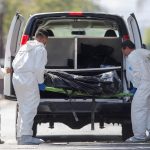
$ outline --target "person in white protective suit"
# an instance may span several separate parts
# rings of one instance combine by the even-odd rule
[[[0,68],[0,79],[3,79],[5,75],[12,72],[12,69],[10,68],[1,68],[1,65]],[[5,142],[1,140],[1,136],[0,139],[0,144],[3,144]],[[1,123],[1,122],[0,121],[0,123]],[[1,126],[1,125],[0,124],[0,126]],[[0,130],[0,132],[1,132],[1,131]],[[0,133],[0,135],[1,135],[1,134]]]
[[[47,30],[43,29],[39,29],[35,34],[35,40],[29,41],[24,45],[20,48],[14,60],[12,65],[14,70],[13,77],[13,83],[18,103],[19,107],[19,113],[17,126],[17,141],[19,145],[37,145],[44,142],[42,139],[40,139],[32,137],[33,133],[32,129],[34,118],[37,113],[37,109],[40,102],[40,98],[39,89],[44,91],[45,89],[44,78],[44,74],[45,66],[47,62],[47,52],[45,48],[45,46],[48,40],[48,34]]]
[[[126,56],[127,70],[126,70],[129,75],[134,88],[138,88],[137,89],[133,97],[132,103],[131,106],[131,115],[132,127],[134,135],[134,136],[126,140],[126,142],[144,142],[150,140],[150,50],[144,49],[135,49],[135,45],[129,40],[122,42],[122,51],[125,56]]]

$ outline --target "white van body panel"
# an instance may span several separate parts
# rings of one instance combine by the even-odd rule
[[[24,22],[24,17],[17,13],[16,14],[15,16],[14,16],[12,21],[11,24],[8,34],[7,39],[5,53],[5,63],[4,61],[5,67],[11,67],[12,63],[12,58],[10,57],[15,56],[16,51],[19,49],[21,36]],[[4,95],[7,96],[12,96],[11,91],[12,82],[11,79],[11,75],[9,74],[4,77]]]
[[[128,18],[127,20],[129,29],[130,40],[135,44],[136,48],[141,48],[142,46],[141,34],[139,28],[137,21],[134,15],[135,14],[131,14]]]

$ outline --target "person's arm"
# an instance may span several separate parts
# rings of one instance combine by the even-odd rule
[[[130,78],[132,78],[131,81],[133,85],[133,87],[137,88],[140,84],[141,80],[141,69],[140,71],[141,67],[141,61],[140,63],[137,59],[137,61],[134,59],[130,59],[129,62],[130,64],[128,69],[132,77]]]
[[[6,74],[13,72],[12,71],[12,69],[10,68],[1,68],[3,73]]]
[[[36,55],[35,68],[35,74],[39,85],[40,84],[44,82],[44,76],[45,66],[47,63],[47,51],[43,48],[44,49],[39,49],[36,51]]]
[[[12,69],[10,68],[1,68],[0,66],[0,77],[3,78],[4,76],[5,75],[12,72]]]

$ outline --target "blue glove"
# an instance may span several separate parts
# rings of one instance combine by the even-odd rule
[[[130,93],[132,93],[134,95],[137,89],[138,88],[134,88],[134,87],[128,91],[130,91]]]
[[[46,87],[47,86],[43,83],[39,84],[38,84],[40,92],[41,91],[45,91]]]

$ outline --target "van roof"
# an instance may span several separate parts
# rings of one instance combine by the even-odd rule
[[[25,33],[26,34],[30,35],[34,33],[36,29],[35,28],[33,32],[33,28],[35,21],[36,23],[37,25],[37,19],[39,24],[40,23],[40,19],[42,23],[43,19],[51,20],[52,18],[52,20],[61,19],[90,19],[94,21],[95,20],[102,20],[102,19],[115,21],[117,24],[117,25],[121,27],[121,31],[119,32],[122,32],[122,36],[123,34],[127,34],[127,29],[123,18],[122,17],[117,15],[104,13],[98,12],[93,12],[95,13],[91,12],[47,12],[43,13],[38,13],[31,16],[30,17],[28,21],[26,26]]]
[[[89,16],[94,17],[98,17],[113,18],[117,18],[115,17],[123,19],[121,18],[123,17],[116,14],[112,14],[101,12],[46,12],[44,13],[37,13],[30,16],[30,18],[39,17],[39,18],[42,17],[51,17],[49,16],[54,17],[64,17],[62,16],[67,17],[85,17]]]

